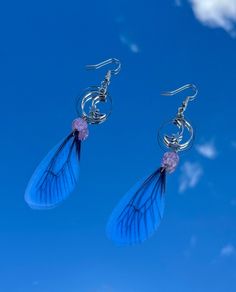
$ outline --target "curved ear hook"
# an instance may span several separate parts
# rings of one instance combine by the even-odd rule
[[[88,88],[85,95],[83,97],[81,102],[81,106],[82,114],[84,118],[89,123],[94,124],[98,124],[104,122],[108,118],[111,113],[112,109],[112,99],[108,92],[108,87],[110,84],[112,75],[116,75],[120,72],[121,68],[121,64],[119,60],[115,58],[110,58],[100,63],[93,65],[87,65],[86,68],[89,69],[98,69],[110,64],[116,64],[117,66],[113,69],[108,70],[104,78],[99,86],[93,86]],[[99,103],[102,103],[99,108]],[[106,103],[106,109],[104,106]],[[87,111],[85,106],[87,105]]]
[[[164,139],[160,134],[162,127],[159,131],[158,137],[160,142],[162,138],[162,140],[163,141],[166,147],[171,149],[174,151],[181,151],[185,150],[190,147],[194,137],[194,132],[193,128],[189,122],[185,119],[184,114],[185,111],[188,105],[188,102],[193,100],[197,97],[198,91],[197,87],[193,84],[187,84],[173,91],[169,91],[162,93],[162,95],[167,96],[172,96],[190,88],[194,91],[194,94],[190,96],[187,96],[185,100],[183,101],[181,106],[178,108],[178,112],[175,118],[171,121],[166,124],[171,124],[177,126],[178,130],[179,131],[175,134],[171,134],[171,135],[164,134]],[[182,142],[185,129],[187,129],[189,136],[188,140],[186,142]]]
[[[195,99],[198,93],[198,91],[197,87],[193,84],[188,84],[186,85],[185,85],[173,91],[170,91],[164,92],[160,95],[167,96],[172,96],[181,92],[187,89],[191,88],[194,92],[195,93],[191,96],[188,96],[187,99],[189,101],[191,101]]]
[[[193,101],[196,97],[198,93],[198,91],[197,87],[193,84],[187,84],[173,91],[168,91],[161,94],[161,95],[168,96],[172,96],[185,90],[191,88],[194,92],[195,93],[191,96],[187,96],[185,100],[183,101],[181,106],[179,107],[178,111],[177,118],[183,119],[184,117],[184,113],[188,105],[189,100],[190,101]]]
[[[120,72],[121,68],[121,64],[119,60],[115,58],[111,58],[109,59],[108,59],[100,63],[93,65],[87,65],[86,68],[87,69],[89,70],[98,69],[104,66],[111,64],[115,64],[118,66],[115,69],[111,70],[108,71],[113,75],[117,75]]]

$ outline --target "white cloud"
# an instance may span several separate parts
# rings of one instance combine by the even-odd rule
[[[199,145],[196,145],[196,149],[199,153],[200,154],[205,157],[211,159],[212,159],[216,158],[217,154],[216,148],[213,142],[207,142],[207,143]]]
[[[225,245],[221,250],[220,255],[224,257],[226,257],[234,255],[236,251],[235,248],[232,244],[227,244],[229,245]]]
[[[194,14],[199,21],[205,25],[214,28],[222,28],[233,36],[235,36],[236,12],[236,0],[189,0],[192,6]]]
[[[188,189],[189,188],[194,188],[198,183],[203,173],[203,170],[200,164],[198,163],[185,162],[181,169],[180,183],[179,188],[179,192],[182,193]]]
[[[120,41],[129,48],[131,52],[135,53],[139,53],[140,52],[140,48],[139,48],[138,44],[137,44],[124,35],[122,35],[124,34],[120,35]]]

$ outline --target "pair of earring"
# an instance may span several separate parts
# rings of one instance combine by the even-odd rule
[[[158,227],[162,218],[164,213],[166,174],[174,172],[178,164],[179,160],[178,152],[186,150],[191,146],[194,136],[194,131],[189,121],[185,119],[184,114],[189,102],[195,99],[198,92],[196,86],[192,84],[188,84],[176,90],[163,93],[166,96],[171,96],[190,88],[195,92],[192,96],[187,96],[179,108],[175,117],[170,121],[161,127],[158,133],[158,141],[170,150],[163,155],[161,166],[149,176],[136,184],[124,197],[114,210],[109,220],[107,227],[107,231],[108,237],[119,244],[134,244],[142,242],[152,235]],[[118,59],[112,58],[98,64],[86,66],[89,69],[97,69],[110,64],[117,64],[116,68],[112,70],[108,70],[100,86],[93,86],[88,88],[81,100],[77,101],[76,108],[78,116],[72,123],[72,131],[66,138],[52,149],[39,165],[36,169],[29,182],[25,194],[25,200],[30,207],[34,209],[47,209],[54,208],[67,198],[75,187],[78,178],[81,144],[89,135],[88,124],[99,124],[105,121],[110,115],[112,108],[112,99],[108,92],[108,88],[112,76],[119,74],[122,65]],[[171,126],[177,127],[178,131],[169,135],[165,134],[166,129]]]

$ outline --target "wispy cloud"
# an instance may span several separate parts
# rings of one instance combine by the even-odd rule
[[[223,29],[233,36],[236,36],[236,32],[235,28],[236,22],[236,0],[189,0],[192,6],[194,14],[199,21],[203,24],[209,27],[214,28],[221,28]]]
[[[220,255],[224,257],[228,257],[234,255],[235,255],[236,251],[235,247],[231,244],[229,244],[225,245],[222,249],[221,248]]]
[[[181,193],[185,192],[188,188],[194,188],[198,183],[203,173],[203,170],[200,164],[198,163],[185,162],[182,167],[181,170],[180,182],[179,187],[179,192]]]
[[[194,235],[192,235],[190,239],[190,246],[191,248],[195,248],[195,247],[197,243],[197,237]]]
[[[235,207],[236,205],[236,199],[232,199],[230,202],[231,206]]]
[[[134,42],[129,38],[123,34],[121,34],[120,37],[120,41],[129,48],[131,52],[135,53],[139,53],[140,51],[140,49],[137,43]]]
[[[197,237],[194,235],[192,235],[189,240],[188,246],[184,252],[184,254],[186,257],[190,257],[197,244]]]
[[[175,0],[175,2],[176,6],[180,7],[182,5],[182,1],[180,0]]]
[[[236,149],[236,141],[232,141],[231,143],[232,147]]]
[[[208,142],[203,144],[197,145],[196,144],[196,149],[198,152],[200,154],[205,157],[209,159],[215,159],[217,155],[217,151],[214,143],[212,142]]]

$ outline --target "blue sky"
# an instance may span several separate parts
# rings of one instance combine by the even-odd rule
[[[1,173],[0,236],[0,291],[5,292],[208,292],[234,292],[236,288],[236,215],[235,171],[236,157],[235,111],[236,41],[236,0],[222,0],[154,1],[121,1],[10,1],[0,4],[0,20],[1,40],[0,53],[1,139],[0,168]],[[106,222],[113,208],[128,189],[138,180],[158,167],[163,153],[157,142],[157,131],[159,126],[174,115],[184,96],[166,97],[160,96],[160,92],[176,88],[190,82],[195,83],[199,89],[199,95],[196,101],[191,103],[186,114],[196,128],[196,138],[194,147],[181,155],[180,165],[175,173],[168,177],[165,214],[164,219],[155,236],[140,246],[118,248],[106,238],[105,231]],[[121,73],[113,78],[110,89],[114,104],[112,115],[105,124],[90,127],[90,137],[83,143],[80,180],[76,190],[64,204],[54,210],[43,212],[30,210],[23,200],[26,185],[34,169],[47,152],[70,131],[71,122],[76,116],[74,103],[76,98],[88,86],[100,83],[106,70],[86,71],[84,65],[98,62],[111,57],[119,58],[123,64]]]

